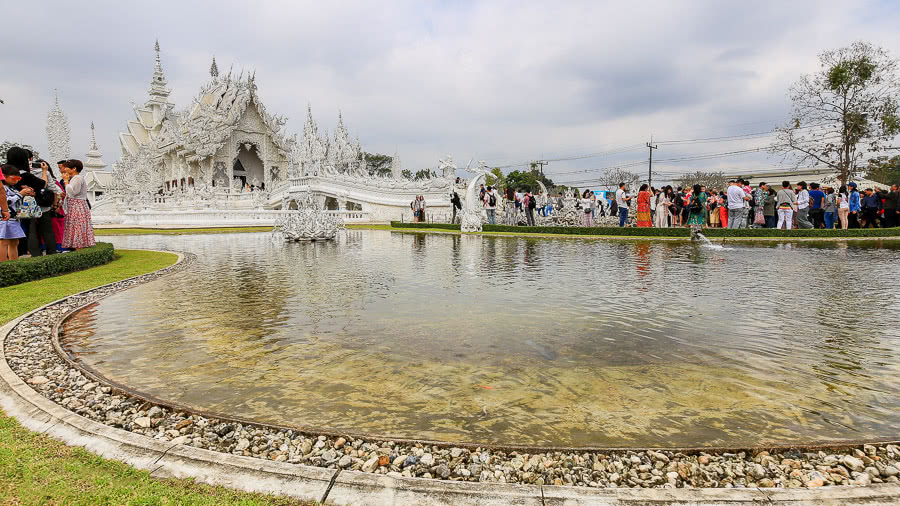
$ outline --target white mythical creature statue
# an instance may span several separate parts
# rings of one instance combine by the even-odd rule
[[[299,210],[282,215],[276,224],[273,232],[282,236],[286,242],[303,241],[333,240],[339,231],[344,229],[344,223],[341,217],[335,214],[327,213],[316,204],[309,192],[305,197],[296,199],[299,204]]]
[[[469,182],[466,192],[466,197],[461,218],[461,230],[464,232],[482,232],[482,212],[483,208],[479,192],[479,185],[486,181],[486,177],[488,173],[488,168],[482,160],[476,169],[471,170],[475,175]],[[470,171],[471,159],[466,167],[466,171]]]

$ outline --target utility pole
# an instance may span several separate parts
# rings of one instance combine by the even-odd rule
[[[538,166],[540,167],[540,174],[543,176],[544,173],[542,168],[550,163],[545,160],[538,160],[531,163],[531,167],[534,168]]]
[[[650,150],[649,154],[648,177],[648,186],[652,186],[652,157],[654,149],[658,149],[658,145],[654,145],[652,142],[652,133],[651,135],[650,142],[646,143],[646,145]]]

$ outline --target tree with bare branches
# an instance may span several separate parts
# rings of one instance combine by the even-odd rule
[[[683,187],[690,187],[696,184],[704,185],[709,189],[717,189],[721,190],[726,188],[728,179],[723,172],[711,172],[697,171],[690,173],[685,173],[676,181],[677,185]]]
[[[900,119],[898,115],[898,99],[900,95],[900,81],[898,77],[898,61],[890,56],[886,50],[865,42],[855,42],[849,46],[824,52],[819,56],[820,70],[813,74],[805,75],[791,87],[789,94],[793,103],[791,122],[778,130],[778,138],[771,150],[795,159],[797,166],[824,165],[835,169],[840,180],[846,183],[870,155],[883,150],[890,141],[900,133]]]
[[[612,168],[601,174],[597,179],[599,186],[609,189],[618,188],[619,183],[625,183],[628,188],[634,188],[641,179],[638,174],[619,168]]]

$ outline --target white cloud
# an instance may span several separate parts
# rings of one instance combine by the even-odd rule
[[[500,163],[604,150],[604,146],[643,143],[652,132],[656,138],[726,135],[766,128],[788,116],[787,88],[801,73],[815,70],[817,52],[861,38],[891,49],[898,46],[898,10],[888,3],[804,2],[498,2],[258,2],[172,2],[161,0],[145,6],[124,2],[94,2],[89,5],[57,1],[22,3],[5,7],[8,18],[24,20],[5,26],[0,83],[0,139],[14,139],[45,147],[45,121],[55,87],[72,124],[74,156],[87,150],[90,121],[97,123],[98,139],[108,164],[119,157],[117,133],[131,116],[129,100],[145,101],[153,61],[152,42],[158,37],[163,50],[163,65],[177,105],[185,106],[206,78],[212,54],[223,71],[256,70],[260,93],[270,111],[290,116],[289,131],[301,129],[308,101],[323,127],[333,128],[339,107],[350,129],[368,150],[392,154],[396,148],[407,166],[423,167],[449,152],[463,165],[472,155]],[[550,173],[644,158],[645,150],[609,157],[552,163],[546,170]],[[749,143],[666,147],[655,154],[661,158],[741,148]],[[702,161],[703,166],[763,166],[778,161],[755,157]],[[669,171],[696,167],[670,163]]]

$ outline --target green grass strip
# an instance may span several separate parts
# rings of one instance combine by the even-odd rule
[[[234,233],[265,232],[270,231],[274,228],[270,226],[253,226],[249,227],[219,227],[197,228],[173,228],[169,229],[161,228],[94,228],[95,236],[148,235],[180,235],[201,234]]]

